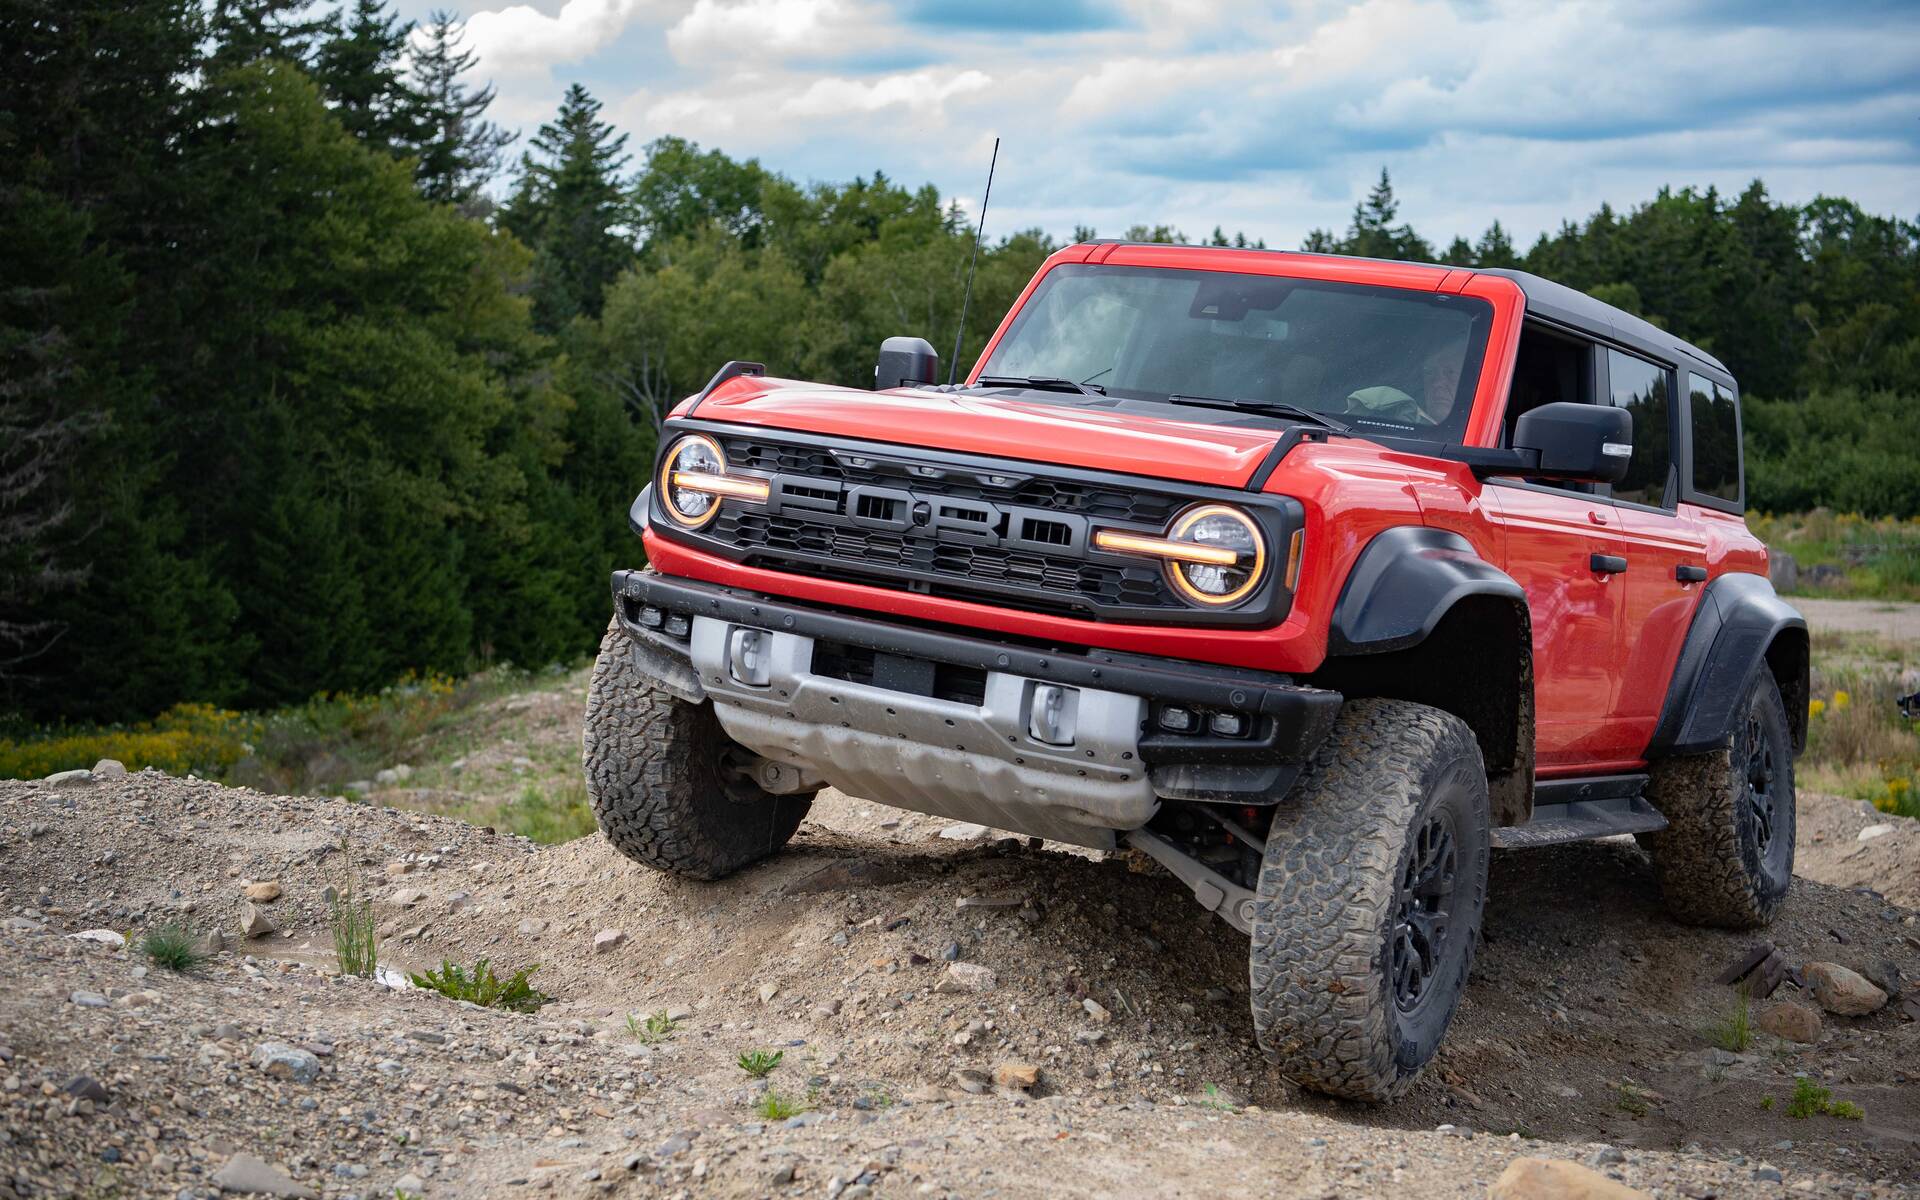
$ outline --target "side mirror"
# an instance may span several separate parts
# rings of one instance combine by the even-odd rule
[[[924,338],[896,336],[884,339],[876,364],[874,385],[875,391],[919,384],[935,383],[938,377],[938,354]]]
[[[1522,413],[1516,423],[1512,448],[1529,461],[1537,455],[1537,465],[1514,473],[1535,477],[1573,481],[1614,483],[1624,479],[1632,459],[1632,417],[1627,410],[1610,406],[1556,401]]]

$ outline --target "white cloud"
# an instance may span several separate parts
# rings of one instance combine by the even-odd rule
[[[528,4],[475,12],[466,22],[467,44],[480,55],[480,71],[495,77],[540,74],[559,64],[580,62],[614,41],[646,7],[645,0],[567,0],[552,16]]]
[[[952,98],[988,89],[993,82],[988,75],[976,70],[964,70],[957,73],[924,71],[886,76],[869,82],[839,77],[820,78],[782,106],[786,115],[798,117],[825,117],[875,112],[897,106],[927,114],[937,112]]]
[[[680,63],[736,63],[743,57],[768,58],[841,52],[870,45],[885,14],[844,0],[697,0],[692,8],[667,34],[668,47]]]

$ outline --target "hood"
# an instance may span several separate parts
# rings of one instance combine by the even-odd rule
[[[736,377],[699,402],[693,415],[702,419],[1129,474],[1159,477],[1222,487],[1244,487],[1282,431],[1219,425],[1072,407],[978,394],[903,389],[876,392],[764,377]]]

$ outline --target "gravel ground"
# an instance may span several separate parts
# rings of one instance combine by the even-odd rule
[[[1706,1031],[1733,1003],[1712,977],[1755,938],[1672,926],[1657,911],[1646,862],[1629,843],[1496,855],[1486,944],[1447,1048],[1403,1102],[1371,1110],[1299,1095],[1264,1064],[1247,1034],[1245,940],[1195,907],[1174,881],[1131,862],[1000,839],[939,837],[943,823],[826,795],[788,853],[721,885],[667,879],[626,863],[594,837],[547,849],[440,818],[326,799],[278,797],[149,773],[67,787],[0,784],[0,1196],[207,1196],[253,1160],[284,1193],[338,1197],[551,1195],[884,1196],[1482,1196],[1516,1157],[1581,1161],[1653,1196],[1909,1195],[1920,1175],[1920,1029],[1893,1003],[1866,1017],[1825,1016],[1814,1045],[1760,1036],[1745,1054],[1712,1049]],[[536,1015],[508,1014],[333,974],[323,890],[352,883],[377,899],[385,962],[413,970],[450,958],[540,967],[532,981],[557,999]],[[1803,881],[1769,935],[1796,964],[1819,959],[1920,977],[1916,914],[1869,894]],[[70,936],[94,928],[138,936],[170,920],[226,934],[227,948],[185,974],[154,967],[136,950]],[[1864,1120],[1787,1115],[1796,1072],[1865,1109]],[[246,885],[272,881],[283,894],[257,907],[278,929],[253,940],[239,937]],[[667,1012],[675,1024],[650,1046],[630,1033],[627,1015]],[[751,1048],[783,1055],[764,1083],[734,1065]],[[761,1113],[769,1091],[806,1111],[775,1120]]]

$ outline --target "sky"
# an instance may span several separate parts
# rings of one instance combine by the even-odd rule
[[[1115,236],[1131,224],[1169,224],[1198,239],[1217,225],[1289,249],[1314,228],[1342,229],[1383,166],[1391,172],[1403,219],[1439,245],[1499,220],[1523,243],[1607,202],[1629,208],[1665,185],[1740,190],[1759,177],[1779,200],[1844,194],[1878,213],[1920,218],[1920,3],[1867,0],[1625,0],[1552,4],[1539,0],[1376,0],[1275,4],[1206,0],[526,0],[506,5],[466,0],[468,44],[481,55],[475,78],[498,88],[493,120],[529,132],[551,115],[568,83],[587,86],[636,154],[653,138],[672,133],[803,180],[838,181],[878,170],[909,186],[927,182],[974,211],[996,134],[1002,142],[987,226],[989,238],[1036,225],[1063,240],[1079,225]],[[402,16],[417,20],[455,0],[398,0]]]

